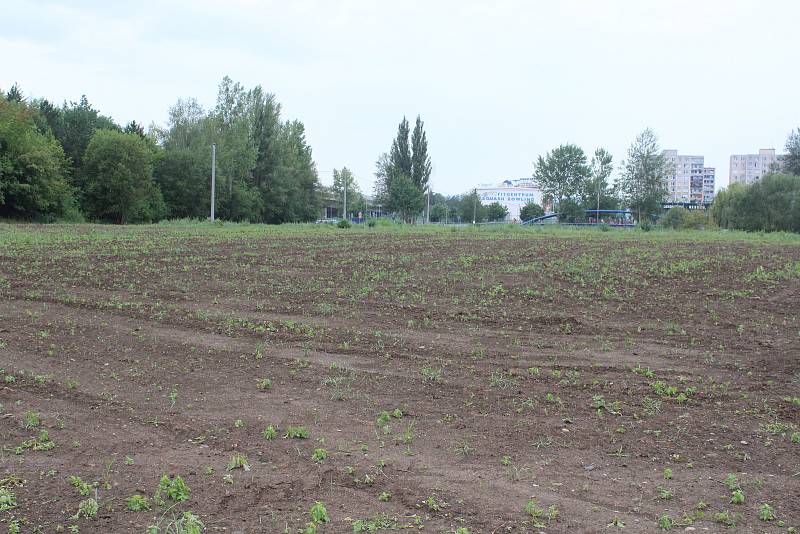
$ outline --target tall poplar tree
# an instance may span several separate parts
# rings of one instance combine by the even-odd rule
[[[397,176],[401,174],[410,177],[412,176],[412,158],[409,143],[409,124],[405,116],[398,126],[397,134],[392,144],[389,155],[390,169],[389,174]]]
[[[411,160],[412,165],[411,170],[411,177],[414,183],[424,192],[427,188],[432,168],[431,159],[428,153],[428,146],[426,133],[424,129],[424,123],[418,114],[416,122],[411,138],[411,147],[412,151]]]

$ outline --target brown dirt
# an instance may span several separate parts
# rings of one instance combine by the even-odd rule
[[[686,528],[685,515],[694,515],[694,529],[725,531],[714,515],[729,509],[740,532],[781,532],[800,523],[800,445],[790,441],[799,428],[800,398],[800,272],[800,246],[755,241],[673,240],[656,237],[548,233],[412,232],[318,229],[178,232],[163,228],[113,229],[99,239],[86,227],[66,228],[63,237],[31,243],[10,240],[0,250],[0,366],[14,381],[0,384],[3,477],[17,476],[25,482],[13,487],[18,507],[0,513],[0,521],[23,520],[23,532],[58,532],[74,524],[83,532],[142,532],[166,513],[163,506],[147,512],[127,512],[124,500],[135,493],[152,496],[163,473],[182,476],[191,489],[190,499],[172,510],[198,513],[209,532],[296,532],[306,524],[311,504],[324,501],[331,519],[319,532],[353,532],[352,521],[383,515],[427,532],[581,532],[605,532],[616,515],[630,532],[658,532],[657,519],[666,514]],[[83,498],[67,480],[71,474],[97,485],[98,516],[71,520]],[[44,427],[57,446],[50,451],[14,450]],[[531,498],[544,510],[555,505],[559,516],[536,527],[524,508]],[[747,500],[735,505],[722,480],[735,473]],[[690,393],[685,401],[654,390],[656,380]],[[304,425],[310,432],[309,440],[281,438],[289,425]],[[235,451],[247,456],[252,469],[225,471]],[[403,410],[384,432],[376,423],[382,411]],[[621,416],[595,407],[596,397],[620,404]],[[777,520],[759,521],[761,503],[773,506]],[[279,438],[268,442],[260,433],[270,423],[279,429]],[[24,428],[28,411],[40,414],[40,427]],[[441,382],[423,381],[423,370],[441,370]],[[436,512],[424,504],[431,497],[448,504]],[[645,398],[661,402],[659,412],[644,410]],[[328,450],[321,463],[310,459],[315,448]],[[258,390],[257,379],[270,377],[272,389]],[[636,366],[654,371],[652,378],[631,371]],[[661,499],[659,487],[671,490],[673,498]],[[700,501],[708,504],[703,517],[696,513]]]

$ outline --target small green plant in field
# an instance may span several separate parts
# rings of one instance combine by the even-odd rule
[[[273,425],[269,425],[262,433],[262,435],[265,439],[270,441],[276,439],[278,434],[277,430]]]
[[[507,389],[516,385],[516,380],[511,372],[505,372],[501,370],[496,370],[492,372],[490,382],[490,386],[502,389]]]
[[[171,407],[174,407],[178,399],[178,394],[177,385],[176,385],[172,387],[168,396],[171,402]]]
[[[147,511],[151,509],[151,505],[149,500],[146,496],[135,494],[126,499],[126,506],[128,510],[136,512],[141,511]]]
[[[161,519],[156,525],[152,525],[147,528],[146,534],[201,534],[205,529],[205,525],[197,515],[192,512],[187,510],[180,516],[176,518],[174,516],[170,519],[163,515]]]
[[[305,427],[301,426],[289,426],[283,438],[293,439],[291,438],[300,439],[305,439],[309,438],[310,433]]]
[[[658,520],[658,525],[661,529],[665,531],[670,530],[675,526],[675,522],[669,515],[665,514],[660,516]]]
[[[723,482],[728,489],[732,491],[739,489],[740,485],[738,479],[734,473],[730,473]]]
[[[312,506],[309,512],[311,518],[311,522],[316,525],[330,522],[330,518],[327,511],[326,506],[321,501],[316,501]]]
[[[614,516],[611,521],[607,526],[610,527],[614,526],[615,527],[622,529],[626,526],[623,520],[617,516]]]
[[[506,455],[504,455],[501,460],[501,465],[505,466],[509,466],[512,464],[512,460],[510,456]]]
[[[673,491],[668,488],[663,487],[658,485],[659,495],[662,500],[671,500],[673,497]]]
[[[312,460],[319,463],[326,459],[328,455],[327,450],[323,448],[316,448],[313,453],[312,456]]]
[[[55,443],[50,439],[48,430],[41,430],[37,437],[26,440],[19,446],[14,449],[15,454],[21,454],[28,449],[36,451],[45,451],[53,449],[55,447]]]
[[[645,368],[641,368],[641,364],[637,364],[637,366],[631,370],[636,374],[638,374],[647,378],[651,379],[655,378],[655,373],[649,367]]]
[[[653,399],[646,396],[642,402],[642,406],[644,414],[649,416],[653,416],[657,414],[661,411],[662,403],[661,399]]]
[[[261,390],[265,390],[273,388],[272,387],[272,380],[269,378],[262,378],[257,381],[257,388]]]
[[[800,444],[800,432],[794,432],[791,436],[791,443],[796,444]]]
[[[764,425],[762,425],[762,429],[768,432],[773,435],[781,435],[786,433],[790,429],[789,424],[777,421]]]
[[[442,368],[434,368],[430,366],[425,366],[427,367],[423,367],[421,371],[423,383],[427,384],[440,383],[442,382],[443,370]]]
[[[666,468],[664,471],[663,475],[665,480],[671,480],[673,477],[673,472],[671,468]]]
[[[532,523],[534,528],[544,528],[545,526],[541,519],[545,516],[545,511],[534,499],[530,499],[526,504],[525,511],[531,518]]]
[[[9,522],[8,527],[8,534],[21,534],[21,524],[19,519],[14,518]]]
[[[244,428],[245,426],[245,424],[243,420],[241,419],[236,419],[234,423],[234,427],[237,428]]]
[[[715,522],[719,523],[729,528],[736,527],[736,517],[728,511],[726,509],[725,511],[715,514],[713,518]]]
[[[165,503],[164,497],[177,502],[183,502],[189,499],[189,488],[180,476],[176,476],[172,478],[164,474],[160,480],[153,499],[156,503],[163,506]]]
[[[70,484],[77,489],[81,496],[86,496],[90,495],[93,486],[83,481],[80,477],[76,476],[70,476],[68,479]]]
[[[621,415],[621,405],[619,401],[607,402],[602,395],[594,395],[592,401],[592,406],[596,411],[598,415],[602,416],[604,410],[610,414],[615,415]]]
[[[377,426],[379,427],[383,427],[388,424],[391,418],[391,416],[388,411],[383,411],[380,415],[377,420]]]
[[[378,496],[378,500],[382,502],[387,502],[391,500],[391,493],[389,492],[384,491]]]
[[[25,420],[22,426],[27,430],[34,428],[39,426],[41,422],[39,414],[30,410],[25,412]]]
[[[0,511],[6,511],[11,510],[17,507],[16,495],[13,491],[8,488],[4,487],[0,487]]]
[[[431,512],[438,512],[442,510],[448,506],[448,505],[445,501],[436,499],[436,496],[433,495],[424,501],[423,505]]]
[[[77,519],[83,517],[88,519],[92,519],[96,517],[99,510],[99,504],[94,498],[90,498],[85,500],[80,501],[76,514],[72,516],[72,519]]]
[[[763,503],[759,509],[759,519],[762,521],[771,521],[775,519],[774,508],[767,503]]]
[[[559,515],[559,511],[557,507],[554,505],[550,505],[548,508],[547,512],[547,516],[549,521],[556,521]]]
[[[370,519],[359,519],[352,522],[353,533],[372,532],[376,532],[382,530],[395,530],[399,527],[397,520],[383,513],[378,513]]]
[[[249,471],[251,467],[245,455],[237,452],[234,453],[229,462],[227,468],[228,471],[231,471],[235,469],[244,469],[245,471]]]
[[[731,495],[730,503],[733,504],[741,504],[745,502],[745,496],[741,489],[736,489],[738,490],[733,491]]]
[[[413,441],[414,437],[414,429],[416,424],[416,420],[411,420],[408,424],[402,434],[397,440],[406,445],[410,445]]]

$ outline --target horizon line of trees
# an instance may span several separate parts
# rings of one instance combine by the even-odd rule
[[[27,101],[17,84],[0,96],[0,218],[39,220],[94,221],[120,223],[154,222],[166,218],[207,218],[210,211],[211,144],[216,143],[218,156],[216,213],[220,219],[272,223],[312,221],[317,218],[328,190],[354,213],[366,207],[366,200],[350,168],[333,169],[333,187],[321,186],[302,122],[282,119],[280,103],[259,85],[249,90],[225,76],[219,85],[216,106],[206,110],[194,98],[180,99],[170,108],[166,127],[150,126],[147,131],[135,121],[122,126],[93,108],[86,97],[59,106],[43,98]],[[589,157],[581,147],[567,142],[537,157],[531,177],[544,194],[543,206],[531,202],[520,211],[522,221],[543,214],[548,207],[567,223],[585,221],[587,210],[631,209],[639,222],[659,218],[666,195],[666,178],[672,171],[661,150],[656,135],[649,127],[639,134],[629,148],[615,178],[613,156],[600,146]],[[430,190],[432,165],[424,123],[418,114],[413,130],[404,116],[389,149],[376,159],[374,204],[410,223],[422,214],[432,222],[456,221],[463,222],[503,221],[509,212],[501,203],[483,205],[475,189],[461,195],[445,196]],[[719,191],[711,214],[719,227],[752,230],[799,230],[797,177],[800,173],[800,127],[787,136],[785,161],[765,178],[749,187],[735,184]],[[677,211],[670,224],[680,224],[686,218]]]
[[[217,144],[217,189],[216,212],[221,219],[271,223],[313,221],[319,214],[321,187],[302,121],[282,119],[276,96],[257,86],[249,90],[226,76],[220,83],[215,107],[206,110],[194,99],[180,99],[170,110],[166,127],[151,126],[147,131],[134,121],[122,126],[92,107],[85,95],[78,101],[56,105],[46,99],[26,100],[17,84],[0,97],[0,218],[79,221],[84,220],[118,223],[154,222],[166,218],[207,218],[210,212],[211,144]]]

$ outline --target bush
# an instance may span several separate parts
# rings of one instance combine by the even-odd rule
[[[376,226],[376,223],[374,219],[370,219],[367,223],[367,226],[370,228],[372,228]]]
[[[351,222],[346,219],[342,219],[337,223],[338,228],[347,229],[351,227]]]
[[[687,219],[690,214],[689,210],[681,206],[670,208],[660,221],[660,224],[668,228],[675,229],[680,229],[684,227]]]
[[[652,230],[652,224],[649,219],[644,218],[646,219],[641,220],[638,226],[640,230],[644,232],[648,232]]]
[[[545,215],[545,212],[543,208],[535,202],[531,201],[524,206],[523,207],[520,212],[520,219],[523,221],[527,221],[534,218]]]

